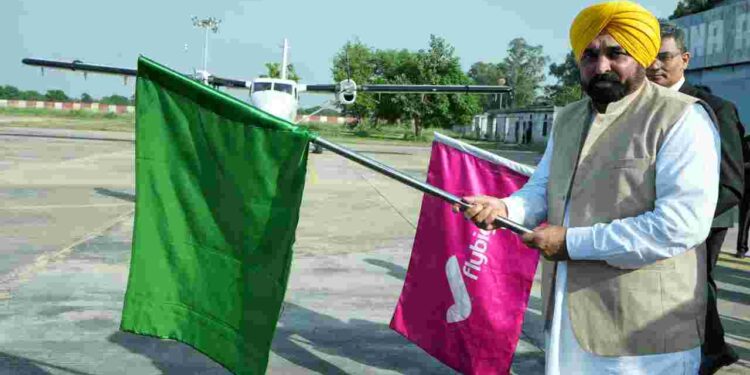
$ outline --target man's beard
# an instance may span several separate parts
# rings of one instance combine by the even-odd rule
[[[600,104],[607,104],[618,101],[625,97],[627,93],[627,87],[625,83],[620,82],[620,77],[615,73],[610,71],[593,77],[591,79],[585,87],[586,92],[591,98],[593,102]]]
[[[607,104],[621,100],[625,96],[634,92],[643,82],[645,78],[645,68],[639,68],[635,73],[635,75],[623,83],[615,72],[611,71],[592,77],[588,84],[582,84],[585,91],[595,104]]]

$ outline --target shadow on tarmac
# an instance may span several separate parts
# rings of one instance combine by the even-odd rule
[[[184,343],[172,340],[165,340],[153,337],[139,335],[118,331],[108,337],[108,341],[121,346],[131,352],[149,358],[155,367],[165,374],[204,374],[227,375],[231,373],[197,350]]]
[[[723,283],[746,287],[746,288],[750,287],[750,272],[721,265],[717,265],[715,272],[715,280]],[[747,293],[731,292],[727,291],[719,286],[719,298],[731,300],[731,301],[748,305],[750,302],[750,297]],[[729,294],[735,293],[734,298]],[[722,261],[726,261],[724,258]]]
[[[715,270],[715,281],[725,284],[741,287],[734,290],[727,290],[729,289],[720,285],[718,288],[718,296],[720,300],[729,301],[739,304],[746,305],[750,305],[750,294],[743,291],[750,288],[750,273],[745,269],[739,269],[718,264]],[[750,342],[750,320],[747,320],[721,314],[723,309],[719,308],[720,317],[724,328],[726,338],[731,338],[744,343]],[[746,360],[750,359],[750,349],[729,344],[742,359]],[[723,263],[742,265],[747,265],[747,262],[733,259],[727,256],[722,256],[719,261]],[[750,370],[750,365],[738,361],[734,366],[739,366]]]
[[[364,260],[366,263],[380,267],[384,268],[388,271],[388,275],[401,280],[405,280],[407,269],[401,266],[394,263],[378,259],[370,258]]]
[[[386,325],[365,320],[355,319],[346,322],[292,303],[287,302],[273,340],[271,350],[277,355],[296,365],[318,373],[338,375],[357,373],[360,369],[350,367],[343,368],[321,357],[318,353],[344,358],[365,366],[404,373],[454,374],[454,372],[427,355],[423,351],[400,336]],[[149,358],[154,366],[164,374],[208,374],[225,375],[229,372],[190,346],[176,341],[132,334],[125,332],[115,332],[107,338],[111,342],[119,345],[131,352]],[[24,374],[49,374],[31,362],[17,361],[16,367],[22,370],[33,371],[38,368],[38,372],[16,372]],[[0,355],[0,365],[4,364],[3,357]]]
[[[347,366],[346,371],[313,352],[319,352],[338,357],[342,357],[369,367],[403,373],[453,374],[454,372],[426,354],[420,349],[390,329],[388,325],[359,319],[343,321],[331,316],[319,313],[292,303],[287,302],[272,344],[272,352],[297,365],[316,372],[326,374],[346,374],[358,371]]]
[[[68,374],[81,375],[92,375],[94,374],[79,371],[69,368],[52,364],[45,362],[0,352],[0,374],[35,375],[46,375],[52,373],[39,366],[43,366],[52,369],[62,371]]]
[[[720,315],[722,325],[725,331],[725,338],[732,338],[737,340],[746,342],[750,341],[750,337],[746,334],[750,331],[750,321],[736,318],[724,315]],[[728,343],[742,359],[750,359],[750,350]],[[743,363],[739,363],[736,365],[740,365],[750,370],[750,366]]]
[[[123,200],[130,202],[135,202],[135,195],[129,193],[112,190],[111,189],[96,187],[98,188],[94,188],[95,192],[101,195],[107,196]]]
[[[544,365],[540,367],[539,363],[544,361],[544,352],[528,352],[526,353],[516,353],[513,358],[512,369],[512,374],[527,375],[544,375]]]

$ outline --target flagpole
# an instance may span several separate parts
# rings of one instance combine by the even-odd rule
[[[472,206],[454,195],[436,187],[420,181],[404,173],[340,145],[334,143],[320,137],[316,137],[311,141],[337,154],[405,184],[411,187],[444,200],[450,203],[459,205],[462,211]],[[495,226],[509,229],[518,234],[531,233],[531,230],[517,223],[502,217],[497,217],[494,222]]]

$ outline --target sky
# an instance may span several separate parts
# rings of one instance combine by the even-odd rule
[[[531,45],[541,45],[551,62],[562,62],[569,49],[568,30],[575,15],[584,7],[601,1],[569,0],[453,0],[381,0],[377,1],[303,0],[248,0],[244,1],[98,0],[2,0],[0,7],[0,41],[4,51],[0,56],[0,85],[12,85],[24,90],[36,90],[43,93],[51,89],[62,89],[71,96],[78,97],[85,92],[97,98],[114,94],[129,96],[134,92],[134,80],[125,81],[119,77],[75,74],[46,70],[43,77],[39,69],[21,65],[21,59],[27,57],[54,59],[66,61],[80,60],[86,63],[134,68],[139,55],[147,56],[178,71],[189,72],[202,67],[204,31],[193,26],[191,17],[216,17],[222,20],[217,34],[209,34],[208,70],[218,76],[237,79],[251,79],[265,73],[265,62],[280,62],[282,39],[289,38],[290,60],[304,83],[332,83],[331,69],[333,57],[346,42],[357,39],[375,49],[427,49],[430,33],[445,38],[454,48],[465,72],[475,61],[500,62],[505,57],[508,44],[513,38],[522,37]],[[643,0],[638,2],[659,17],[669,17],[679,0]],[[302,106],[316,105],[328,99],[325,95],[307,94],[301,101]],[[247,92],[232,91],[237,97],[247,97]]]

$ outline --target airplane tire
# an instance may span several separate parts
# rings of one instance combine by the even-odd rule
[[[311,146],[311,152],[315,154],[322,154],[323,152],[323,148],[319,145],[315,143],[312,143]]]

